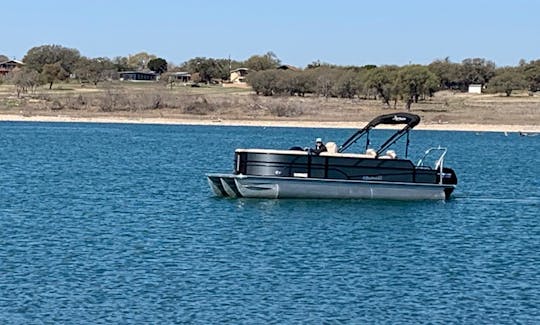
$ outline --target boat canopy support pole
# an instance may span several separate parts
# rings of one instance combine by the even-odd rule
[[[366,145],[365,150],[369,149],[370,142],[369,139],[369,131],[373,128],[381,124],[388,124],[392,125],[399,124],[406,124],[406,126],[391,137],[381,146],[377,152],[377,156],[381,154],[389,146],[393,144],[407,132],[407,136],[409,136],[408,132],[420,122],[420,117],[416,115],[408,113],[393,113],[379,116],[367,124],[364,128],[357,131],[339,147],[338,152],[343,152],[353,144],[357,142],[362,136],[367,135]],[[408,140],[407,145],[408,147]]]
[[[377,156],[378,156],[385,151],[388,147],[392,145],[396,142],[403,136],[406,131],[407,135],[407,140],[406,151],[408,151],[409,137],[409,131],[411,128],[407,126],[403,129],[399,131],[396,133],[391,137],[379,148],[377,152]],[[408,154],[407,152],[406,155]]]
[[[366,135],[367,136],[365,148],[365,150],[366,152],[369,148],[370,142],[370,138],[369,136],[370,134],[368,129]]]
[[[359,140],[363,135],[367,133],[368,137],[367,142],[369,142],[369,129],[372,127],[369,125],[364,128],[359,130],[354,134],[340,146],[338,152],[342,152],[344,151]],[[370,144],[366,143],[366,149],[367,151],[367,146]]]
[[[405,158],[409,157],[408,156],[408,150],[410,141],[409,130],[407,130],[406,146],[405,151]]]

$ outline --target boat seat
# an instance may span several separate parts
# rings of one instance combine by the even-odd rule
[[[373,158],[376,156],[363,154],[353,153],[341,153],[335,152],[337,153],[326,152],[322,152],[318,155],[320,156],[335,157],[354,158]]]
[[[336,153],[338,152],[338,148],[336,143],[334,142],[329,142],[327,143],[326,144],[327,152],[332,153]]]
[[[373,149],[371,148],[369,148],[367,149],[365,154],[371,157],[375,157],[377,156],[377,152]]]
[[[385,155],[383,156],[378,157],[381,159],[396,159],[397,157],[397,156],[394,150],[387,150]]]

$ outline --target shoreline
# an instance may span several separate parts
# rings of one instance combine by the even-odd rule
[[[221,126],[242,126],[265,127],[287,127],[310,128],[348,128],[352,129],[361,128],[370,121],[340,122],[333,121],[285,120],[259,120],[237,119],[220,119],[188,118],[166,117],[137,117],[115,116],[102,117],[98,116],[94,117],[77,117],[66,115],[59,115],[55,116],[45,115],[36,115],[28,116],[13,114],[0,114],[0,122],[43,122],[76,123],[145,124],[180,125]],[[540,132],[540,125],[535,125],[484,124],[467,124],[453,123],[427,124],[422,122],[414,129],[421,130],[445,131],[502,132]],[[388,127],[380,126],[381,129],[388,128],[392,129],[393,127]]]

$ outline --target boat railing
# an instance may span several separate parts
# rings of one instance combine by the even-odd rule
[[[425,152],[423,157],[419,160],[416,166],[418,168],[429,168],[434,170],[438,170],[440,176],[440,181],[442,184],[443,175],[444,175],[443,171],[444,165],[444,159],[447,152],[447,148],[439,146],[435,148],[430,148]],[[427,161],[428,161],[435,161],[431,166]]]

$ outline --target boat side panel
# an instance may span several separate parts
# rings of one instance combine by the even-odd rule
[[[393,183],[378,183],[343,181],[330,181],[310,179],[281,178],[277,177],[271,178],[242,176],[235,179],[238,191],[245,197],[272,198],[313,198],[344,199],[385,199],[408,200],[441,200],[445,199],[445,187],[438,185],[426,185]]]
[[[436,183],[436,171],[430,170],[417,170],[409,160],[404,160],[360,158],[348,158],[310,155],[305,156],[263,153],[250,153],[242,152],[237,154],[237,174],[264,176],[291,177],[301,174],[311,178],[359,180],[372,180],[396,182],[407,182]]]
[[[438,183],[437,171],[435,170],[421,169],[415,169],[414,181],[420,183],[429,183],[434,184]]]
[[[272,176],[276,176],[287,177],[292,176],[296,173],[307,173],[310,160],[310,156],[304,155],[267,154],[265,153],[240,153],[240,168],[239,172],[249,175]]]

